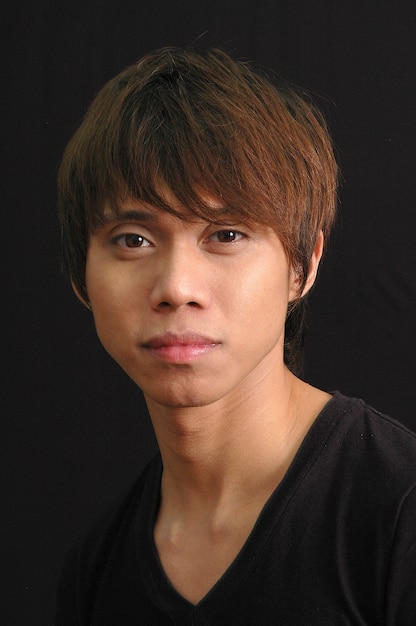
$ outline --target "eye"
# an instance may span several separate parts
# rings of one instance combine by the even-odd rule
[[[211,235],[210,238],[213,241],[221,243],[232,243],[241,239],[245,237],[245,235],[239,231],[231,229],[225,229],[216,232]]]
[[[151,245],[149,241],[141,235],[134,233],[126,233],[128,234],[119,235],[112,240],[117,245],[121,247],[130,248],[138,248],[147,247]]]

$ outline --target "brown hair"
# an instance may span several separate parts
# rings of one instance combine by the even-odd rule
[[[198,52],[173,48],[163,48],[147,55],[108,82],[97,95],[64,152],[58,178],[58,201],[62,232],[62,266],[80,293],[88,300],[85,284],[85,264],[90,233],[100,221],[106,204],[117,210],[117,204],[124,195],[139,199],[184,218],[161,194],[161,186],[167,187],[187,210],[207,220],[219,222],[215,209],[202,201],[201,190],[221,199],[222,204],[242,220],[271,226],[280,237],[290,263],[299,273],[302,285],[307,276],[309,263],[320,229],[327,237],[335,214],[337,168],[331,143],[323,117],[308,97],[280,80],[275,84],[260,71],[254,71],[247,63],[234,61],[223,51],[215,49]],[[286,326],[285,361],[295,370],[297,345],[301,337],[301,309],[291,306]]]

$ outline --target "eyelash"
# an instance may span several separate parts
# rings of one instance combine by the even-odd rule
[[[112,243],[121,247],[132,249],[145,247],[149,247],[152,245],[146,237],[136,233],[124,233],[126,234],[118,235],[112,239]],[[246,237],[244,233],[235,229],[222,229],[217,231],[216,231],[207,237],[207,239],[221,244],[234,243]],[[128,240],[136,240],[132,246],[128,244]],[[229,235],[226,239],[221,241],[222,235]],[[144,241],[148,245],[142,245]]]
[[[119,235],[112,239],[112,241],[114,244],[124,248],[129,248],[131,249],[144,247],[148,247],[152,244],[146,238],[141,235],[134,233],[124,233],[126,234]],[[140,245],[128,245],[127,240],[132,239],[140,240]],[[142,243],[146,241],[148,245],[143,246]]]
[[[217,231],[210,236],[209,238],[211,239],[215,236],[217,236],[217,241],[220,243],[233,243],[245,237],[244,233],[234,229],[223,229],[218,231]],[[223,234],[225,233],[231,235],[232,239],[231,239],[227,241],[221,241],[218,237],[218,235]]]

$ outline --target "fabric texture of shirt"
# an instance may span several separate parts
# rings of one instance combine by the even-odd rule
[[[360,400],[346,397],[336,392],[311,427],[286,474],[263,508],[253,529],[238,555],[207,595],[196,605],[191,604],[174,589],[163,571],[153,539],[153,530],[159,506],[162,463],[159,455],[151,461],[128,494],[83,537],[68,557],[60,580],[56,626],[232,626],[305,626],[380,625],[391,626],[416,626],[416,436],[398,422],[378,412]]]

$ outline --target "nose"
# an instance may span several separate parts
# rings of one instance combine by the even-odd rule
[[[151,291],[151,305],[153,309],[162,310],[172,310],[184,306],[189,306],[199,308],[207,308],[210,300],[208,263],[202,252],[192,246],[179,244],[173,245],[158,258],[153,285]]]

